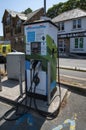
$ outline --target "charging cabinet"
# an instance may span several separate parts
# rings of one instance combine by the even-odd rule
[[[7,71],[8,79],[12,79],[19,80],[20,74],[23,82],[25,79],[25,53],[19,52],[10,52],[12,53],[8,53],[7,56]]]
[[[26,52],[26,83],[27,91],[29,94],[38,96],[38,98],[43,98],[49,101],[47,102],[50,103],[50,101],[54,94],[57,89],[56,88],[56,75],[57,69],[56,71],[57,61],[57,27],[54,23],[49,20],[40,20],[42,21],[38,21],[31,23],[30,23],[24,27],[25,34]],[[36,75],[36,72],[39,80],[39,82],[36,87],[35,87],[34,78],[34,75]],[[33,65],[33,64],[36,64],[34,70]],[[35,72],[33,71],[35,70]],[[35,88],[34,90],[34,86]]]

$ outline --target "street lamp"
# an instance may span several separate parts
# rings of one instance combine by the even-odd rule
[[[46,0],[44,0],[44,16],[46,16]]]

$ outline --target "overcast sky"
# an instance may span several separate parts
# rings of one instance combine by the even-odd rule
[[[23,11],[28,8],[31,8],[33,11],[40,8],[44,6],[44,0],[0,0],[0,36],[4,35],[3,34],[2,23],[1,24],[3,14],[4,14],[5,9],[8,9],[20,12]],[[55,4],[58,4],[60,2],[64,2],[68,0],[46,0],[46,9],[47,9],[51,7]]]

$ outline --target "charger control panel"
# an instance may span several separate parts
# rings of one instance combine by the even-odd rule
[[[35,54],[46,55],[47,51],[46,42],[44,41],[42,42],[29,42],[26,46],[26,54],[29,55]]]

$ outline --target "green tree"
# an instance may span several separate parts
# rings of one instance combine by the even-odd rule
[[[21,13],[23,13],[27,14],[32,12],[32,9],[29,8],[27,9],[26,10]]]
[[[60,14],[61,11],[62,13],[63,3],[61,2],[58,4],[52,6],[54,7],[49,8],[47,12],[47,16],[51,18],[52,18]]]
[[[4,37],[2,36],[0,36],[0,41],[3,41],[4,39]]]
[[[86,0],[80,0],[80,8],[84,10],[86,10]]]
[[[62,13],[69,10],[77,8],[82,8],[80,9],[86,10],[86,0],[68,0],[68,1],[63,3],[61,2],[55,5],[52,6],[54,7],[49,8],[47,12],[47,16],[51,18],[53,18]]]

